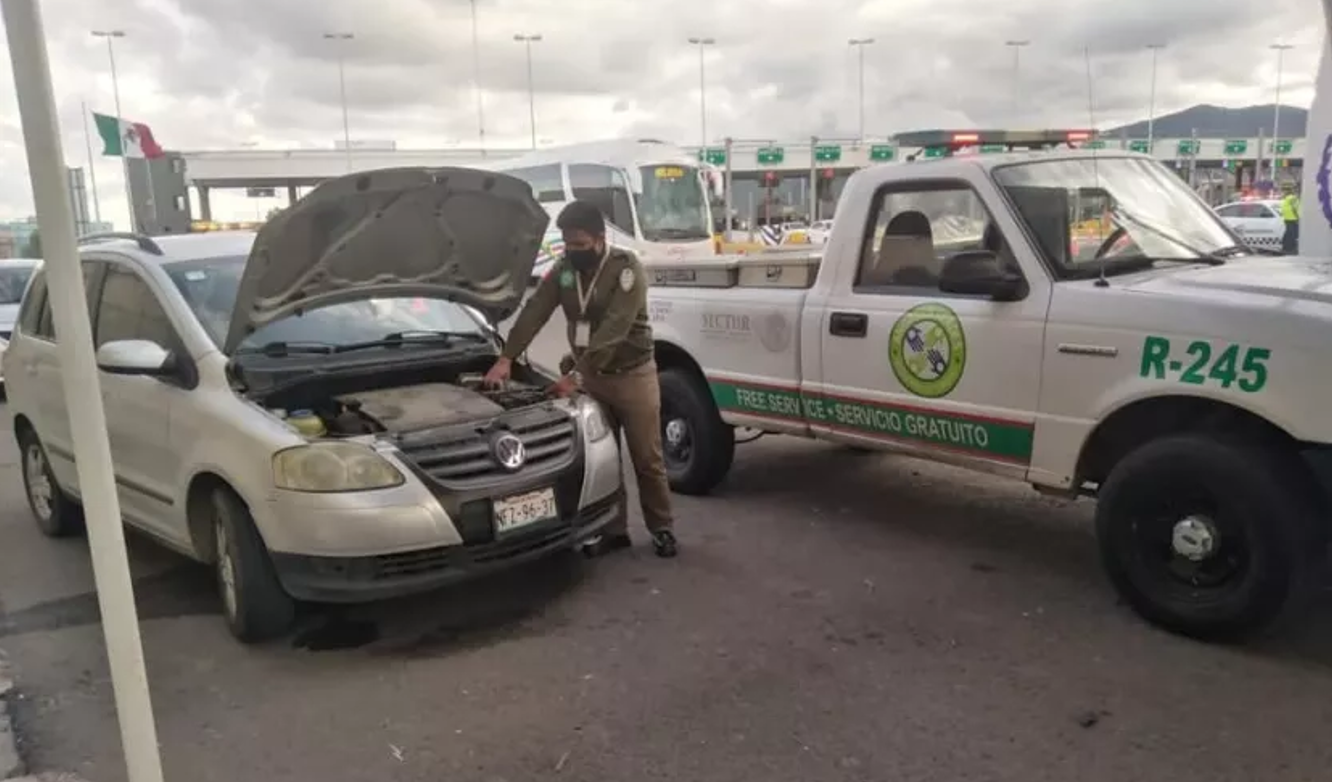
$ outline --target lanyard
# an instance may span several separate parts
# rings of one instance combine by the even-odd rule
[[[605,250],[586,292],[584,291],[582,283],[582,276],[576,270],[574,274],[577,287],[577,292],[579,304],[578,318],[583,318],[586,313],[587,305],[590,300],[591,296],[594,292],[600,275],[609,255],[609,244]]]

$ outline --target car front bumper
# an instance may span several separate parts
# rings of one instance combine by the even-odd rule
[[[614,523],[622,523],[626,512],[625,493],[622,487],[606,497],[583,507],[576,514],[542,523],[484,543],[439,546],[372,556],[315,556],[275,552],[271,556],[280,581],[291,596],[299,600],[333,603],[361,603],[419,593],[470,580],[498,571],[518,566],[561,551],[572,549]]]

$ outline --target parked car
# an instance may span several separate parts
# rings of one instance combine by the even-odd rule
[[[1285,228],[1285,224],[1281,216],[1279,200],[1247,200],[1224,204],[1215,208],[1216,215],[1250,246],[1273,250],[1281,250]]]
[[[502,390],[483,389],[480,377],[500,353],[495,324],[518,307],[548,218],[525,183],[508,176],[462,169],[367,171],[326,183],[253,233],[213,233],[163,237],[89,238],[80,249],[121,509],[126,522],[190,557],[214,565],[227,623],[237,638],[253,642],[285,631],[296,601],[358,602],[422,591],[574,547],[625,512],[618,447],[598,407],[588,399],[551,400],[542,391],[554,376],[526,362],[515,363],[514,381]],[[40,529],[53,537],[75,532],[80,525],[79,485],[44,274],[38,270],[26,295],[4,364],[28,501]]]
[[[0,356],[6,351],[23,294],[35,268],[41,264],[40,259],[13,258],[14,259],[0,259]],[[4,382],[3,374],[0,372],[0,388]]]

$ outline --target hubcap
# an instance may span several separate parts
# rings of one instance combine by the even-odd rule
[[[663,450],[668,466],[673,466],[678,469],[685,467],[689,463],[692,453],[692,438],[688,422],[683,418],[678,416],[675,411],[664,411],[663,420]]]
[[[680,446],[684,441],[687,435],[687,424],[681,419],[677,418],[669,421],[666,426],[665,431],[667,443],[674,447]]]
[[[218,572],[221,594],[227,615],[233,618],[236,614],[235,571],[231,556],[228,535],[225,524],[218,520],[215,524],[215,539],[217,550],[218,566]]]
[[[39,444],[33,443],[28,446],[25,458],[25,470],[29,497],[34,511],[42,521],[50,520],[53,512],[53,488],[47,473],[45,457]]]
[[[1217,541],[1217,531],[1214,524],[1207,518],[1197,515],[1189,515],[1174,524],[1171,541],[1173,552],[1193,562],[1200,562],[1212,556],[1216,549]]]

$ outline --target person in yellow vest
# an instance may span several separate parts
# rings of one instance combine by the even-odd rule
[[[1294,189],[1288,189],[1280,203],[1280,213],[1285,225],[1282,241],[1282,253],[1288,255],[1294,255],[1298,253],[1300,207],[1300,200],[1299,193]]]

